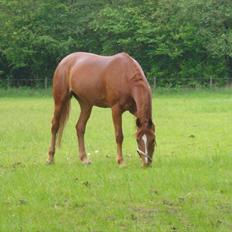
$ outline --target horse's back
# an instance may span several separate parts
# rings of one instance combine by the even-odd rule
[[[62,60],[58,66],[58,70],[66,79],[66,83],[68,83],[70,89],[78,98],[91,104],[106,107],[114,105],[118,101],[125,98],[129,95],[130,89],[130,78],[132,78],[136,72],[140,72],[139,68],[141,69],[139,65],[135,63],[135,60],[128,55],[124,53],[120,53],[112,56],[102,56],[94,54],[81,52],[76,52],[78,53],[73,53],[67,56]]]

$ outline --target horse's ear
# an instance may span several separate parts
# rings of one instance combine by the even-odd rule
[[[138,117],[136,120],[136,125],[139,129],[141,127],[141,123]]]

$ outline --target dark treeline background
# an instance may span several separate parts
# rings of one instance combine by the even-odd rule
[[[110,55],[123,51],[127,52],[140,62],[149,80],[156,76],[160,81],[170,79],[179,84],[189,79],[193,82],[198,82],[212,77],[221,80],[232,77],[232,0],[97,0],[78,0],[0,0],[0,79],[26,79],[51,78],[57,63],[66,55],[75,51],[86,51],[106,55]]]

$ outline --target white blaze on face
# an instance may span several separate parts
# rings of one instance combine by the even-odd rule
[[[144,151],[145,155],[144,159],[145,157],[145,162],[147,165],[148,161],[148,159],[147,155],[148,157],[147,144],[147,136],[145,134],[142,136],[142,140],[144,141],[145,153]]]

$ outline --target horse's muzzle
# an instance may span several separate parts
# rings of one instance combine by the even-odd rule
[[[152,162],[152,159],[149,155],[142,151],[138,148],[137,147],[137,152],[141,159],[145,160],[144,165],[145,166],[150,166]]]

